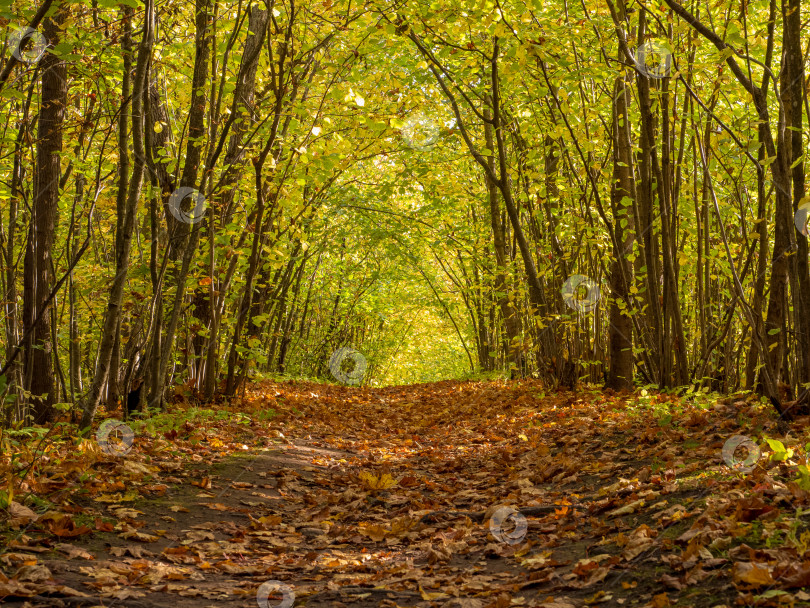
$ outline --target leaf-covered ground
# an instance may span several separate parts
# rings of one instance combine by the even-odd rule
[[[810,606],[810,534],[805,513],[810,497],[800,476],[807,438],[797,431],[785,437],[775,435],[770,410],[751,397],[690,404],[662,395],[615,395],[594,391],[548,394],[536,382],[449,382],[378,389],[299,383],[255,384],[242,404],[216,412],[181,409],[162,419],[133,424],[134,446],[127,454],[107,455],[94,440],[70,441],[58,438],[4,445],[2,479],[24,478],[3,513],[4,548],[0,554],[0,601],[17,606],[285,606],[425,606],[469,607],[548,606]],[[729,469],[720,453],[726,440],[746,434],[763,445],[761,458],[748,474]]]

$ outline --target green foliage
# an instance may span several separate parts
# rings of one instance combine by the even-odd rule
[[[758,162],[760,117],[752,113],[750,95],[719,62],[733,58],[732,48],[718,51],[664,5],[648,5],[626,16],[629,28],[618,28],[607,6],[515,0],[500,3],[410,2],[394,8],[384,2],[308,1],[271,4],[272,18],[255,66],[255,86],[244,99],[236,99],[246,48],[258,33],[248,30],[250,3],[217,3],[204,84],[195,95],[191,86],[197,58],[194,5],[174,2],[161,6],[158,32],[150,55],[154,115],[147,126],[149,149],[123,303],[120,373],[137,350],[143,355],[165,333],[178,301],[180,321],[162,355],[168,398],[198,403],[235,378],[302,377],[332,381],[327,363],[334,350],[351,345],[367,359],[366,385],[507,376],[522,356],[526,371],[552,383],[564,375],[559,362],[576,362],[578,379],[600,383],[609,351],[609,329],[617,314],[636,320],[629,347],[640,387],[636,404],[669,425],[667,406],[644,395],[645,389],[677,386],[687,401],[708,408],[719,394],[754,384],[741,350],[750,347],[751,329],[732,312],[739,303],[732,276],[740,277],[744,293],[767,293],[756,257],[773,250],[770,241],[754,248],[761,228],[770,240],[778,214],[770,200],[751,201],[760,183],[771,193],[772,150]],[[53,276],[64,274],[85,232],[92,242],[56,301],[53,334],[57,415],[64,415],[88,392],[115,270],[119,155],[127,154],[132,172],[132,142],[114,143],[122,104],[124,7],[133,7],[132,46],[141,44],[142,2],[99,0],[82,12],[69,7],[68,26],[49,50],[67,66],[69,84],[60,157],[64,174],[54,215]],[[30,230],[38,137],[32,117],[41,109],[40,71],[20,64],[0,93],[0,108],[9,127],[0,137],[0,149],[9,160],[0,177],[0,215],[8,260],[20,259]],[[206,214],[187,277],[183,276],[183,248],[165,198],[186,173],[189,115],[203,107],[204,132],[193,136],[204,160],[194,184],[207,198]],[[781,73],[783,32],[767,23],[767,2],[748,4],[745,26],[731,19],[721,37],[751,57],[749,77],[758,83],[765,73]],[[637,54],[640,14],[645,14],[646,40],[677,59],[665,79],[648,78],[624,58],[625,45]],[[602,294],[592,311],[575,310],[560,297],[563,281],[576,274],[589,275]],[[626,128],[632,159],[618,160],[613,132],[617,106],[614,86],[623,75],[629,88]],[[2,378],[0,386],[9,419],[31,395]],[[621,259],[631,264],[627,298],[613,292],[614,264]],[[6,1],[0,14],[11,23],[29,23],[32,6]],[[767,338],[786,340],[788,367],[798,367],[793,333],[769,326]],[[636,191],[616,191],[614,173],[622,167],[632,175]],[[783,111],[773,88],[763,102],[775,125]],[[643,119],[655,123],[652,151],[641,151]],[[500,257],[494,252],[493,226],[500,224],[505,240]],[[21,310],[14,311],[7,334],[21,334]],[[23,269],[15,266],[8,277],[22,293]],[[668,338],[646,333],[657,315]],[[490,158],[497,183],[489,181],[481,160]],[[508,191],[517,218],[505,211]],[[725,16],[729,7],[719,4],[709,10]],[[626,232],[619,252],[616,227]],[[526,278],[532,268],[540,288]],[[515,328],[505,323],[511,306]],[[488,142],[486,123],[497,128]],[[673,282],[663,292],[661,275]],[[521,249],[517,227],[528,242]],[[650,107],[641,107],[642,87]]]
[[[778,440],[769,438],[765,438],[765,440],[772,451],[770,459],[777,462],[782,462],[789,459],[793,456],[794,450],[791,448],[786,448],[782,442]]]

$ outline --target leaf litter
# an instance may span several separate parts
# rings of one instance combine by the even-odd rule
[[[800,606],[810,602],[810,486],[807,479],[807,438],[797,431],[777,436],[769,409],[754,398],[739,397],[691,403],[660,394],[584,391],[547,394],[540,383],[532,382],[446,382],[375,389],[303,383],[256,383],[238,405],[222,405],[228,416],[185,423],[169,432],[140,431],[129,454],[112,456],[90,446],[56,442],[34,465],[3,512],[4,548],[0,554],[0,602],[22,606],[245,606],[278,605],[337,606],[431,606],[497,608],[513,606]],[[763,447],[752,470],[741,473],[724,461],[722,450],[727,439],[744,434]],[[17,470],[7,458],[0,473],[6,479]],[[272,591],[265,599],[260,590],[269,580]]]

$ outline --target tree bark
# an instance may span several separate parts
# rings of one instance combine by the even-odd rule
[[[632,250],[634,223],[632,213],[632,202],[636,197],[633,176],[632,151],[629,120],[627,111],[629,94],[626,77],[622,74],[616,78],[614,88],[613,136],[614,140],[613,177],[611,192],[611,204],[614,232],[614,253],[610,269],[610,286],[611,290],[610,321],[608,330],[609,350],[609,365],[606,386],[616,390],[631,390],[633,386],[634,357],[633,353],[631,308],[629,288],[632,282],[632,269],[626,255]]]
[[[803,156],[803,126],[804,60],[801,47],[801,0],[782,0],[783,20],[783,55],[781,77],[781,93],[785,116],[785,144],[788,148],[788,161],[792,186],[792,210],[795,215],[805,195],[805,182]],[[796,376],[799,384],[810,383],[810,265],[808,261],[808,237],[796,230],[791,230],[796,240],[796,255],[790,257],[793,310],[797,340],[799,363]]]
[[[522,355],[520,346],[520,322],[511,301],[514,296],[510,291],[506,278],[508,273],[507,258],[508,260],[504,226],[501,220],[501,211],[499,203],[499,191],[491,176],[495,174],[494,167],[494,157],[490,155],[487,159],[490,170],[484,175],[488,195],[489,211],[496,265],[494,284],[495,297],[501,312],[505,336],[506,348],[506,358],[513,380],[522,370]],[[491,150],[495,149],[492,125],[487,121],[491,120],[491,113],[488,107],[484,109],[484,129],[487,148]]]
[[[253,5],[248,16],[248,29],[251,34],[245,42],[234,94],[231,114],[234,118],[224,162],[227,169],[222,181],[221,192],[222,225],[227,225],[230,221],[230,217],[235,195],[235,186],[244,163],[243,137],[249,127],[254,121],[254,112],[252,108],[255,92],[256,73],[261,50],[266,36],[269,13],[258,5]],[[216,277],[212,276],[208,293],[198,292],[195,297],[195,313],[201,325],[208,328],[208,335],[205,340],[195,339],[195,350],[199,349],[203,356],[198,369],[199,385],[203,389],[204,399],[210,399],[215,391],[217,361],[221,316],[215,292],[219,286]],[[215,253],[212,242],[208,253],[212,257],[210,265],[213,271]],[[215,218],[211,217],[208,221],[213,222]]]
[[[88,428],[91,424],[101,397],[103,387],[107,379],[121,313],[121,307],[128,271],[132,237],[135,225],[145,166],[144,149],[144,122],[143,99],[147,91],[146,84],[146,75],[154,41],[154,0],[146,0],[142,38],[138,48],[138,52],[131,104],[132,110],[132,137],[133,163],[132,176],[126,186],[127,190],[125,214],[121,229],[121,239],[116,258],[116,272],[110,291],[93,382],[84,404],[80,428]]]
[[[65,63],[51,52],[46,52],[40,61],[42,76],[42,91],[38,127],[37,159],[30,229],[24,264],[24,329],[28,330],[33,324],[38,324],[26,342],[24,355],[26,387],[32,394],[33,416],[34,422],[40,424],[52,421],[55,413],[53,405],[56,401],[52,359],[51,310],[44,305],[53,284],[52,267],[52,251],[56,229],[61,171],[60,159],[63,142],[63,128],[67,99],[67,73]],[[61,29],[66,17],[66,11],[60,7],[54,14],[43,21],[43,33],[52,45],[58,45],[61,39]]]

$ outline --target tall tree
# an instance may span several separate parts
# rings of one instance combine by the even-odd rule
[[[131,127],[133,156],[132,174],[128,182],[119,182],[119,186],[127,189],[125,205],[123,209],[124,217],[121,223],[120,236],[116,250],[116,272],[110,289],[93,382],[83,405],[80,426],[85,429],[91,424],[102,395],[102,391],[110,372],[109,368],[120,322],[122,301],[130,263],[130,254],[145,166],[144,137],[144,97],[147,93],[146,76],[154,42],[154,0],[146,0],[144,12],[142,36],[138,48],[135,74],[132,85],[131,113],[132,123]]]
[[[53,269],[53,248],[56,235],[64,126],[68,89],[66,64],[52,49],[62,41],[62,29],[67,16],[67,9],[61,5],[43,20],[43,33],[51,46],[39,62],[42,86],[38,125],[36,168],[34,176],[34,192],[24,265],[23,318],[24,331],[28,333],[24,353],[26,389],[32,394],[34,422],[41,423],[52,421],[54,414],[53,404],[57,401],[53,363],[54,347],[51,323],[51,309],[45,305],[54,283]]]

